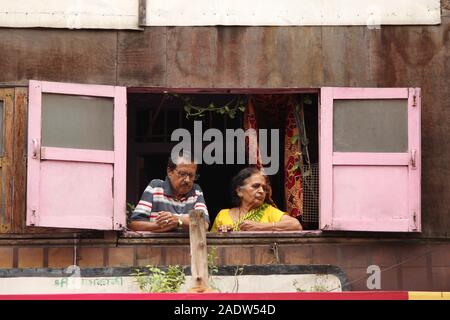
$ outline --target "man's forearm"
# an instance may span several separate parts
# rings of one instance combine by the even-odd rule
[[[131,230],[138,231],[162,232],[167,232],[179,228],[179,224],[178,219],[182,221],[181,228],[184,231],[189,231],[189,214],[174,215],[174,221],[170,221],[169,225],[161,225],[156,222],[142,221],[132,221],[129,223],[129,227]],[[208,224],[205,220],[205,229],[208,230]]]
[[[173,227],[173,226],[162,227],[157,224],[156,222],[142,221],[133,221],[129,223],[129,228],[135,231],[142,231],[161,232],[165,232],[169,231],[174,228]]]

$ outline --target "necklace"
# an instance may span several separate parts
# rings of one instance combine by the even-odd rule
[[[240,221],[241,219],[241,207],[238,207],[238,216],[236,221]]]

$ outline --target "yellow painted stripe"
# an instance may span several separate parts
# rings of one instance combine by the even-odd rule
[[[416,291],[418,292],[411,291],[413,292],[408,292],[408,296],[409,300],[450,300],[450,292],[424,292]]]

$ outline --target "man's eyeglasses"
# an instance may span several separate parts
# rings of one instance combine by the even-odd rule
[[[198,174],[194,174],[182,171],[179,171],[176,169],[173,170],[177,173],[178,177],[184,179],[189,178],[190,180],[197,181],[200,177],[200,175]]]

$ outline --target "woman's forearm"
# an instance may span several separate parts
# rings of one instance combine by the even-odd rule
[[[256,222],[247,220],[240,224],[240,230],[243,231],[268,231],[266,232],[275,231],[298,231],[302,230],[300,223],[295,218],[289,217],[291,219],[283,219],[278,222]]]
[[[271,231],[298,231],[302,230],[302,227],[300,223],[297,219],[290,217],[288,218],[290,219],[282,219],[281,221],[272,223],[271,226]]]

